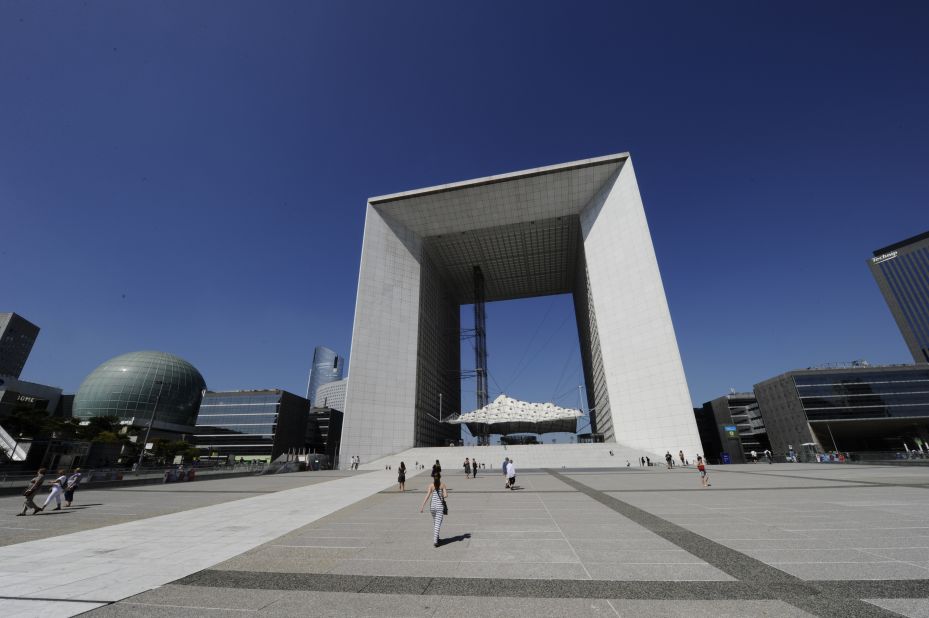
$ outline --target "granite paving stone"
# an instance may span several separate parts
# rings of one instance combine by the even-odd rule
[[[911,618],[929,618],[929,599],[921,598],[914,599],[910,598],[900,598],[898,599],[866,599],[869,603]]]
[[[51,613],[78,599],[116,602],[93,611],[92,616],[288,615],[479,616],[726,616],[730,615],[825,616],[924,615],[929,593],[929,469],[888,470],[882,466],[774,465],[712,467],[710,488],[697,488],[693,469],[520,471],[521,491],[505,491],[497,474],[467,480],[459,470],[443,475],[452,492],[441,536],[449,542],[433,549],[431,516],[419,513],[423,480],[410,479],[416,491],[398,493],[389,470],[331,479],[340,483],[364,483],[369,490],[318,515],[308,516],[313,493],[329,482],[275,482],[264,490],[258,478],[235,493],[197,493],[164,491],[154,501],[142,492],[131,501],[117,491],[104,513],[100,505],[69,513],[68,518],[92,517],[94,507],[105,517],[106,542],[34,544],[29,530],[13,530],[14,540],[0,551],[0,596],[37,597],[28,603],[48,603]],[[171,516],[169,544],[145,527],[125,528],[124,523],[159,520]],[[83,575],[62,580],[58,568],[63,557]],[[63,534],[94,534],[95,523],[63,527]],[[276,515],[251,506],[257,498],[275,503]],[[39,532],[52,536],[54,531],[42,523]],[[216,513],[208,529],[201,520]],[[47,593],[59,603],[38,598]]]

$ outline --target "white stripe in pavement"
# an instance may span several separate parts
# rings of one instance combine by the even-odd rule
[[[366,546],[345,546],[323,545],[284,545],[276,544],[272,547],[302,548],[311,548],[344,549],[366,549]]]
[[[179,579],[229,559],[378,493],[394,484],[393,478],[373,472],[250,497],[239,500],[59,536],[0,547],[0,564],[15,566],[16,578],[0,573],[0,590],[5,596],[66,601],[96,600],[117,601]],[[56,568],[65,547],[68,569]],[[75,615],[62,603],[59,615]]]

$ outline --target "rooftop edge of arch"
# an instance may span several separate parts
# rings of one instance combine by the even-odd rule
[[[517,171],[450,183],[368,198],[367,203],[372,206],[376,206],[404,200],[489,185],[504,183],[543,175],[552,174],[598,166],[619,163],[631,158],[631,154],[627,152],[613,154],[527,169]]]

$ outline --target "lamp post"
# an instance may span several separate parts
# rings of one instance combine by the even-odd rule
[[[149,420],[139,457],[138,468],[141,470],[146,446],[149,436],[157,411],[157,407],[163,390],[164,382],[160,380],[153,382],[159,385],[159,390],[155,402],[152,413]]]

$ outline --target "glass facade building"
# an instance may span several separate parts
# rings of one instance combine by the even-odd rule
[[[344,359],[331,349],[319,345],[314,351],[313,361],[309,376],[306,398],[315,405],[320,405],[316,403],[317,390],[322,385],[342,379]]]
[[[207,392],[200,407],[195,434],[195,442],[203,457],[227,458],[231,455],[238,459],[271,461],[288,450],[305,448],[305,441],[309,401],[282,389],[247,391]]]
[[[869,267],[891,311],[915,362],[920,363],[929,363],[929,231],[922,234],[874,251],[868,262]]]
[[[792,371],[755,385],[755,393],[772,447],[781,455],[789,448],[798,451],[803,444],[814,445],[822,451],[901,451],[914,448],[921,450],[924,443],[929,453],[929,366],[924,364],[889,366],[868,366],[865,362],[846,367]]]
[[[795,375],[794,380],[798,396],[809,421],[912,417],[929,418],[929,367],[918,367],[886,371],[867,371],[863,369],[843,374],[819,374],[815,373]]]
[[[167,353],[154,351],[140,351],[121,355],[104,362],[85,378],[74,397],[72,413],[75,418],[85,419],[97,416],[116,416],[137,426],[144,426],[154,416],[153,427],[171,431],[183,431],[192,427],[196,422],[197,414],[206,385],[202,375],[193,365],[178,357]]]

